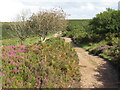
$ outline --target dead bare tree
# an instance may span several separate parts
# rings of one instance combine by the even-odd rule
[[[26,38],[28,38],[31,32],[31,29],[30,28],[28,18],[29,20],[29,15],[28,17],[29,14],[27,10],[25,10],[21,12],[22,13],[18,15],[15,22],[12,22],[10,25],[10,29],[11,27],[9,34],[14,37],[18,37],[21,41],[21,44],[23,44],[23,42],[24,42]]]

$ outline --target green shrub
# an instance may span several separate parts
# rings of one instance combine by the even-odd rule
[[[90,31],[88,30],[89,26],[88,25],[90,20],[88,19],[84,20],[69,20],[69,24],[67,28],[67,32],[65,32],[63,36],[69,37],[73,39],[73,41],[77,44],[83,43],[87,41],[88,43],[89,40],[87,39],[91,39],[91,36],[88,35],[90,35]]]
[[[2,87],[5,88],[63,88],[74,87],[74,83],[72,82],[76,82],[79,83],[80,79],[80,73],[79,64],[78,66],[79,61],[74,49],[73,49],[71,45],[63,42],[65,41],[59,38],[55,38],[57,39],[50,39],[43,43],[38,43],[25,46],[4,46],[2,50],[3,51],[2,56]]]
[[[107,34],[112,33],[116,33],[118,36],[120,33],[120,21],[119,23],[120,19],[120,11],[119,10],[115,10],[111,9],[108,8],[107,11],[105,11],[96,15],[96,17],[95,17],[90,21],[91,29],[94,34],[97,34],[102,37],[101,40],[103,40],[106,36]]]
[[[89,51],[95,55],[98,55],[111,61],[111,63],[112,61],[114,65],[120,68],[120,59],[119,61],[120,53],[119,47],[120,41],[120,37],[119,39],[120,31],[120,10],[116,10],[110,9],[108,7],[107,11],[105,11],[96,15],[96,17],[95,17],[91,20],[89,25],[90,25],[91,28],[90,28],[93,34],[93,38],[96,42],[97,40],[97,43],[93,43],[89,48]]]
[[[106,41],[107,40],[101,41],[98,43],[92,43],[90,47],[89,45],[88,51],[93,54],[96,55],[97,55],[111,61],[113,64],[114,65],[119,68],[120,68],[120,58],[119,60],[120,54],[120,40],[119,42],[120,39],[114,37],[110,40]],[[116,41],[111,41],[114,40]]]

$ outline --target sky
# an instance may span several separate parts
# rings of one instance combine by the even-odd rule
[[[71,15],[65,18],[70,19],[92,19],[97,14],[106,10],[106,8],[111,8],[117,10],[118,8],[118,3],[120,0],[0,0],[0,22],[9,22],[14,21],[17,15],[21,13],[21,11],[25,10],[30,11],[32,12],[30,13],[35,13],[40,9],[46,9],[57,8],[59,7],[63,9],[65,13],[69,14]]]

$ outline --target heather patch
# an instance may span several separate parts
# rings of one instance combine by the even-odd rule
[[[78,59],[73,47],[66,43],[65,44],[63,40],[59,39],[51,39],[53,40],[49,40],[44,43],[40,43],[24,46],[23,45],[17,46],[3,46],[2,51],[2,74],[3,78],[2,79],[2,87],[5,88],[65,88],[72,87],[74,84],[74,82],[79,82],[80,78],[80,75],[78,63]]]

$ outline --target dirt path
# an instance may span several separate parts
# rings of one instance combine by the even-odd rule
[[[118,86],[117,87],[118,80],[117,71],[115,71],[115,70],[109,62],[104,60],[105,59],[100,58],[97,56],[95,56],[88,54],[88,52],[81,48],[76,46],[76,45],[71,42],[73,41],[69,38],[64,38],[65,42],[72,43],[72,45],[73,45],[75,50],[77,53],[79,60],[80,69],[81,73],[81,79],[80,84],[81,88],[117,88]]]

